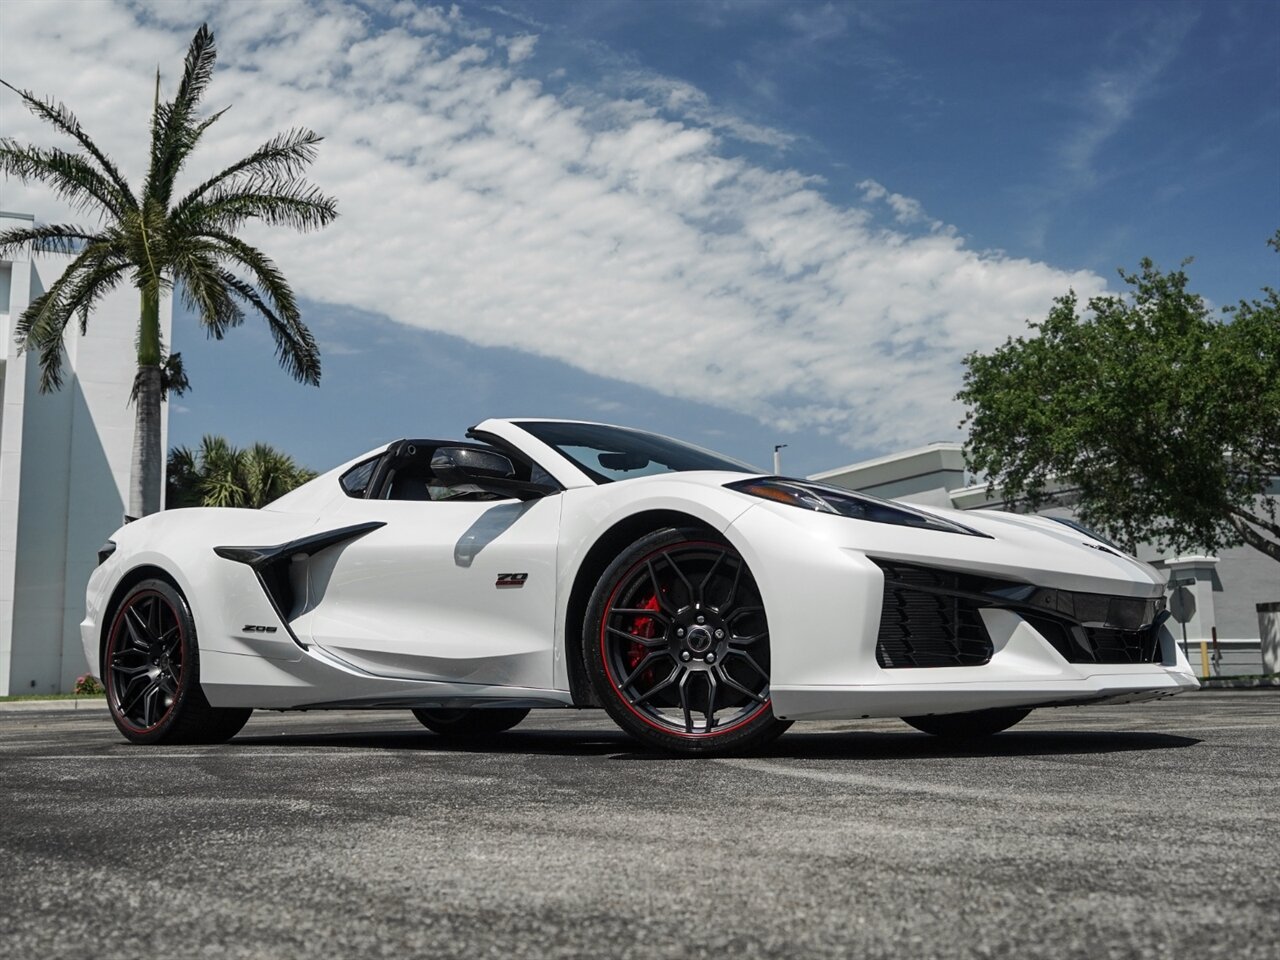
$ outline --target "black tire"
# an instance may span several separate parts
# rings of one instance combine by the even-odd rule
[[[439,735],[461,740],[474,740],[501,733],[514,727],[527,717],[530,709],[520,708],[473,709],[424,708],[412,710],[414,716],[426,727]]]
[[[774,717],[769,696],[769,635],[763,604],[749,568],[733,546],[706,530],[667,528],[642,537],[622,552],[601,576],[590,601],[584,627],[584,653],[587,672],[599,701],[621,729],[648,746],[675,754],[707,756],[741,753],[762,747],[782,734],[791,724]]]
[[[112,612],[103,652],[102,671],[111,717],[124,737],[134,744],[207,744],[227,741],[242,729],[253,711],[246,708],[215,708],[209,705],[199,683],[199,654],[194,621],[184,596],[170,583],[160,579],[149,579],[136,584]]]
[[[1001,708],[961,713],[906,717],[900,718],[906,723],[918,730],[948,740],[958,740],[975,739],[990,736],[1012,727],[1030,714],[1031,708]]]

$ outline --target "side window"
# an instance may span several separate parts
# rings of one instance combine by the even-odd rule
[[[380,458],[373,458],[352,468],[341,476],[340,483],[347,496],[355,498],[365,498]]]

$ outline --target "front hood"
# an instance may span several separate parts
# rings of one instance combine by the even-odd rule
[[[975,573],[1041,586],[1079,591],[1146,598],[1164,595],[1163,579],[1157,570],[1133,557],[1126,556],[1070,528],[1046,518],[1016,515],[995,511],[966,512],[910,505],[912,509],[967,527],[981,536],[901,526],[815,512],[758,499],[752,511],[765,510],[805,529],[812,536],[837,547],[877,558]]]

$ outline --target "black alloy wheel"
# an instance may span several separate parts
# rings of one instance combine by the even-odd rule
[[[210,707],[199,684],[199,658],[193,618],[183,595],[167,581],[152,579],[137,584],[114,610],[105,644],[102,665],[109,709],[116,726],[129,741],[140,744],[221,742],[233,736],[245,725],[252,711],[248,709]]]
[[[918,716],[900,718],[906,723],[916,729],[943,739],[952,740],[976,739],[993,735],[1011,727],[1030,714],[1031,708],[1000,708],[961,713]]]
[[[584,644],[588,671],[602,705],[623,729],[646,744],[675,753],[706,755],[738,752],[762,746],[784,732],[790,724],[773,717],[769,689],[770,653],[768,624],[759,590],[744,560],[733,547],[705,531],[668,528],[641,538],[613,562],[598,584],[589,607]]]
[[[526,708],[422,708],[412,710],[414,715],[425,727],[442,736],[463,740],[473,740],[501,733],[514,727],[527,717],[530,711]]]

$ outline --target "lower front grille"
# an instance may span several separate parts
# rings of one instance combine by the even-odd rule
[[[1023,614],[1026,620],[1045,638],[1063,658],[1072,663],[1131,664],[1162,663],[1162,653],[1159,640],[1159,623],[1144,628],[1129,630],[1100,627],[1085,627],[1054,619]]]
[[[884,668],[979,666],[990,662],[994,646],[979,612],[983,604],[973,599],[949,593],[973,589],[967,581],[977,578],[938,569],[876,561],[886,576],[876,652],[877,662]]]
[[[884,573],[884,590],[876,652],[877,661],[882,668],[981,666],[992,660],[993,644],[980,612],[984,608],[1009,610],[1026,619],[1069,663],[1126,664],[1161,663],[1160,625],[1167,616],[1162,598],[1131,598],[1039,587],[968,573],[872,558]]]

